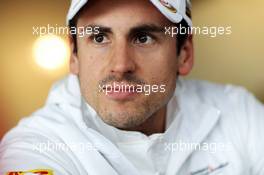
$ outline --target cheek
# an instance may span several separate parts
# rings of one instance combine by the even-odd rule
[[[158,51],[152,53],[150,58],[152,58],[151,61],[145,63],[144,65],[145,72],[147,75],[150,84],[154,84],[160,86],[165,86],[165,92],[158,94],[157,95],[161,98],[165,98],[171,96],[171,95],[174,91],[176,86],[177,75],[178,67],[178,61],[176,53],[176,49],[168,47],[162,50]]]
[[[79,76],[82,94],[90,104],[97,103],[99,94],[98,94],[100,89],[99,86],[99,81],[103,78],[106,65],[107,65],[106,60],[107,53],[107,49],[95,48],[85,42],[84,38],[79,40],[78,47],[79,71]]]
[[[142,62],[140,64],[143,71],[148,80],[153,83],[165,84],[169,86],[169,85],[174,84],[175,80],[176,82],[178,67],[178,59],[176,53],[176,49],[173,47],[166,47],[154,51],[145,55],[144,54],[144,59],[141,59]]]
[[[154,84],[161,88],[159,89],[161,90],[162,88],[160,87],[162,87],[166,90],[164,91],[159,91],[162,92],[158,95],[165,97],[170,96],[174,91],[176,87],[176,83],[177,75],[169,71],[163,70],[165,71],[159,71],[159,74],[156,73],[156,77],[153,72],[152,82],[153,81],[151,84]]]
[[[100,73],[99,72],[100,66],[99,68],[95,60],[95,57],[87,54],[85,55],[81,55],[80,53],[79,58],[79,69],[80,67],[79,76],[81,89],[82,93],[86,98],[86,100],[90,101],[91,100],[93,95],[97,93],[98,89],[98,82]]]

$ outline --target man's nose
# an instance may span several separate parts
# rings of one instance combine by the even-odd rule
[[[120,43],[120,44],[115,46],[115,47],[112,51],[111,57],[110,68],[112,74],[116,74],[120,75],[128,73],[132,73],[135,71],[136,67],[136,65],[135,61],[132,57],[132,51],[128,44],[124,43]]]

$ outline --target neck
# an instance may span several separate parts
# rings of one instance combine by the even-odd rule
[[[145,122],[138,126],[131,128],[130,128],[126,130],[133,131],[138,131],[143,133],[148,136],[157,133],[163,133],[165,131],[166,115],[166,105],[163,107],[155,113],[148,118]]]

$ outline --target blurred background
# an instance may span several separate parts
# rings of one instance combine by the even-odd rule
[[[39,38],[39,36],[33,35],[33,26],[42,26],[53,25],[64,26],[66,14],[70,4],[70,0],[0,0],[0,19],[1,23],[0,28],[0,76],[1,80],[0,93],[0,140],[9,129],[15,126],[22,117],[28,116],[37,109],[44,105],[48,92],[53,82],[68,74],[68,63],[69,51],[67,47],[67,37],[63,36],[47,38]],[[244,86],[253,93],[262,101],[264,101],[264,46],[264,22],[263,24],[264,14],[263,9],[264,1],[260,0],[192,0],[193,8],[192,12],[194,26],[232,26],[232,34],[220,36],[214,38],[203,35],[198,35],[194,36],[195,51],[195,66],[189,78],[204,79],[220,83],[229,83],[237,85]],[[49,54],[45,51],[49,49]],[[61,50],[58,54],[56,50]]]

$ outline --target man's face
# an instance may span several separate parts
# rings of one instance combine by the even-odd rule
[[[77,23],[77,27],[92,26],[100,26],[100,33],[79,38],[78,36],[77,41],[78,52],[73,57],[71,61],[71,71],[79,76],[81,92],[86,100],[97,112],[104,122],[115,127],[124,129],[138,126],[155,113],[166,105],[171,97],[175,89],[178,69],[178,61],[176,49],[176,39],[164,34],[163,27],[173,25],[147,0],[98,0],[94,1],[90,1],[79,18]],[[128,92],[128,88],[121,89],[116,89],[117,92],[109,91],[111,85],[114,89],[114,84],[119,85],[133,85],[134,89]],[[147,93],[136,89],[144,86],[146,91],[155,86],[155,92]],[[104,91],[108,90],[108,94]]]

